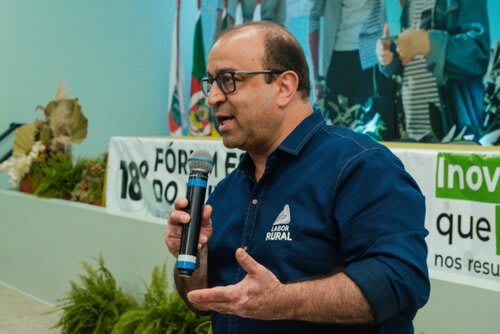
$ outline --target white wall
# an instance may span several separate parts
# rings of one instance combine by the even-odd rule
[[[89,132],[86,140],[74,148],[77,155],[96,155],[107,150],[108,141],[110,136],[167,135],[168,131],[166,119],[168,74],[170,57],[170,40],[176,1],[154,0],[143,1],[131,0],[89,0],[85,1],[51,0],[45,1],[23,0],[0,0],[0,133],[4,130],[10,122],[30,122],[41,115],[34,112],[36,106],[45,105],[53,98],[59,78],[64,78],[71,97],[78,97],[89,122]]]
[[[85,261],[96,269],[97,263],[93,258],[102,254],[107,266],[123,289],[140,300],[145,289],[145,283],[149,285],[153,268],[167,263],[169,286],[173,287],[172,269],[175,261],[164,245],[163,236],[166,225],[164,219],[148,219],[113,213],[103,208],[63,200],[49,199],[42,199],[15,191],[0,190],[0,281],[48,303],[55,304],[58,299],[65,297],[70,288],[69,281],[80,283],[78,275],[86,273],[80,262]]]

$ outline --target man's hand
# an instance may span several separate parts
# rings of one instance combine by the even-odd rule
[[[391,50],[391,43],[393,43],[389,40],[385,40],[384,38],[388,38],[390,35],[389,26],[386,22],[384,25],[383,36],[383,38],[378,40],[376,47],[376,52],[379,63],[385,66],[389,65],[393,60],[394,56],[393,52]]]
[[[279,317],[279,312],[276,308],[275,302],[284,286],[272,272],[257,262],[243,249],[239,248],[236,252],[235,256],[240,265],[247,273],[243,280],[236,284],[223,287],[217,287],[206,289],[195,290],[188,293],[187,298],[192,304],[201,309],[209,309],[221,313],[227,313],[234,314],[244,317],[265,320],[271,320]]]
[[[233,314],[243,317],[264,320],[275,320],[290,319],[322,323],[341,323],[345,324],[368,323],[373,323],[374,316],[369,303],[359,288],[348,276],[341,272],[319,279],[283,284],[278,279],[272,272],[257,262],[244,249],[240,248],[236,251],[236,259],[247,274],[241,281],[233,285],[215,287],[208,289],[193,289],[186,295],[190,305],[200,310],[211,310],[221,313]]]
[[[407,65],[416,55],[420,55],[427,56],[430,50],[430,43],[429,34],[427,30],[413,28],[409,28],[401,33],[397,41],[397,51],[403,65]]]
[[[177,258],[179,254],[181,236],[182,232],[182,225],[189,223],[191,218],[189,214],[184,211],[188,206],[188,200],[185,198],[178,198],[174,204],[174,209],[169,216],[164,239],[168,249],[173,256]],[[212,225],[210,217],[212,212],[212,207],[206,204],[203,208],[198,249],[200,249],[206,245],[212,234]]]

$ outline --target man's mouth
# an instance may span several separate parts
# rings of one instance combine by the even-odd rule
[[[226,128],[230,122],[231,121],[235,118],[234,117],[228,116],[218,116],[217,119],[218,124],[221,131],[224,130],[225,126]]]

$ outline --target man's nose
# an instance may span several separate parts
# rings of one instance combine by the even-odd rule
[[[226,97],[224,93],[222,91],[219,86],[215,81],[208,94],[207,101],[210,106],[212,106],[216,105],[225,101]]]

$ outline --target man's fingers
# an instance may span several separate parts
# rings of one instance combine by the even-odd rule
[[[174,209],[177,210],[182,210],[188,207],[188,202],[187,198],[178,198],[174,203]]]
[[[249,274],[256,274],[261,265],[256,261],[242,248],[238,248],[236,252],[235,256],[237,260],[244,270]]]
[[[187,212],[180,210],[175,210],[171,212],[169,219],[169,223],[172,224],[185,224],[190,222],[190,216]]]
[[[389,37],[390,35],[390,31],[388,23],[387,22],[384,24],[383,31],[383,37]]]
[[[381,44],[383,52],[384,51],[389,51],[391,46],[391,42],[387,40],[381,40]]]
[[[382,50],[388,50],[390,49],[391,41],[387,39],[383,39],[390,37],[390,34],[389,27],[388,23],[384,23],[382,39],[378,40],[380,41],[380,46]]]
[[[201,289],[190,291],[187,295],[188,300],[193,303],[197,304],[218,303],[226,303],[232,301],[228,296],[228,290],[232,286],[226,286],[224,287],[217,287],[206,289]]]
[[[207,204],[203,206],[202,217],[203,220],[209,220],[210,217],[212,213],[212,206]]]

